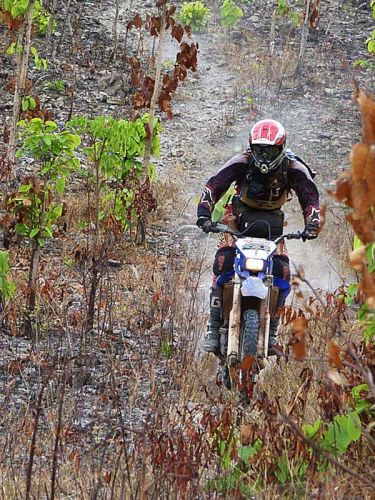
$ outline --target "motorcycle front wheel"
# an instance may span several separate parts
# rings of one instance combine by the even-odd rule
[[[258,311],[250,309],[245,311],[243,321],[243,328],[241,342],[241,358],[240,356],[241,362],[247,357],[252,355],[255,360],[257,354],[259,338],[260,320]]]

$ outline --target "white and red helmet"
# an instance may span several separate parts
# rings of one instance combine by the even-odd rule
[[[255,165],[259,168],[262,173],[266,174],[280,166],[284,157],[284,153],[286,142],[286,133],[284,128],[278,121],[270,119],[265,119],[256,123],[252,128],[249,139],[250,147],[255,161]]]

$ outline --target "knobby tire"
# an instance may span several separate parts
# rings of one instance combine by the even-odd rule
[[[255,359],[257,355],[258,345],[259,340],[260,320],[258,311],[249,309],[245,311],[244,315],[243,324],[243,328],[241,346],[241,361],[246,357],[251,355]]]
[[[245,360],[245,358],[252,357],[252,366],[249,371],[241,371],[242,375],[240,375],[241,384],[240,391],[240,402],[246,406],[250,403],[253,396],[254,396],[255,386],[253,382],[253,375],[257,356],[260,325],[260,320],[258,311],[254,310],[246,310],[243,319],[243,326],[240,351],[241,357],[240,356],[241,362]]]

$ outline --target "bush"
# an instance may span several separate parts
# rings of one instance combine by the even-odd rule
[[[243,16],[243,12],[241,8],[237,6],[233,0],[224,0],[221,9],[220,13],[221,21],[222,26],[228,27],[232,27],[237,24],[242,17]]]
[[[194,2],[184,2],[181,9],[179,16],[181,23],[186,26],[190,26],[194,32],[202,31],[206,25],[210,14],[209,8],[205,6],[203,2],[199,0]]]

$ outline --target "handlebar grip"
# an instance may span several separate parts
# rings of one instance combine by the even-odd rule
[[[210,229],[210,232],[213,233],[218,233],[222,232],[222,229],[216,226],[212,226]]]
[[[303,239],[303,232],[300,232],[296,233],[291,233],[286,236],[286,239]]]

